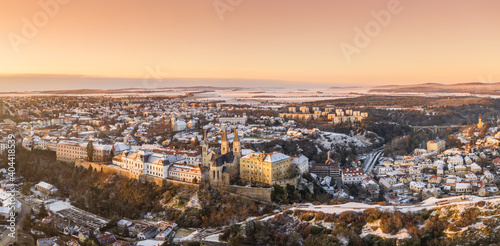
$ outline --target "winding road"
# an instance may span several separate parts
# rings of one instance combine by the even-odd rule
[[[373,168],[378,161],[381,156],[382,156],[383,152],[383,148],[380,148],[370,153],[364,163],[363,171],[368,175],[371,176],[373,175],[371,173]]]

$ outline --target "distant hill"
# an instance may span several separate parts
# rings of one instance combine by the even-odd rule
[[[148,93],[171,92],[178,92],[180,93],[184,91],[188,92],[202,92],[213,91],[216,89],[226,89],[224,90],[236,89],[232,87],[222,87],[200,86],[194,86],[192,87],[173,87],[165,88],[149,89],[135,88],[113,89],[71,89],[34,91],[12,92],[0,92],[0,94],[36,94],[47,95],[45,94],[54,95],[77,95],[100,94],[127,94]]]
[[[374,92],[413,93],[460,93],[481,94],[496,95],[500,95],[500,83],[491,83],[471,82],[469,83],[445,84],[433,83],[429,83],[413,85],[397,85],[376,87],[370,90],[370,92]]]

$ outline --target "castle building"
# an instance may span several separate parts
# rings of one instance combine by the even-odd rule
[[[266,153],[260,153],[254,152],[242,157],[240,161],[240,178],[245,181],[255,182],[267,184],[272,185],[277,181],[287,179],[290,173],[290,168],[292,168],[293,163],[293,158],[287,155],[278,152]]]

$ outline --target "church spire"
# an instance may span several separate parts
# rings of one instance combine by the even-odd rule
[[[234,133],[233,148],[233,152],[234,156],[241,157],[241,149],[239,141],[238,133],[235,127]]]
[[[201,164],[203,167],[207,167],[209,164],[209,156],[207,132],[208,131],[204,130],[202,144],[202,155]]]
[[[482,118],[481,120],[481,115],[479,115],[479,120],[478,121],[477,128],[481,129],[483,127]]]
[[[229,152],[229,144],[227,140],[227,136],[226,131],[224,128],[223,133],[221,140],[221,154],[225,154]]]
[[[237,129],[235,127],[234,132],[234,140],[235,142],[239,142]]]

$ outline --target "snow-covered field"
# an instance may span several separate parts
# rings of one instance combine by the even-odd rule
[[[116,92],[107,95],[113,97],[142,96],[146,97],[151,95],[158,96],[185,96],[190,93],[188,99],[200,101],[204,102],[215,101],[231,104],[258,104],[271,102],[274,103],[296,103],[328,100],[357,97],[368,93],[369,88],[339,88],[301,89],[279,88],[269,88],[258,87],[254,88],[196,88],[173,88],[153,89],[149,90],[144,88],[140,88],[135,90]],[[77,96],[79,92],[57,93],[52,94],[36,92],[27,92],[24,93],[0,94],[0,96],[35,96],[39,95],[46,96]],[[88,94],[83,94],[83,96],[101,96],[107,93],[96,91]]]
[[[242,89],[226,90],[221,89],[210,92],[199,93],[194,96],[198,101],[223,101],[226,103],[237,104],[241,103],[250,104],[256,104],[264,102],[289,103],[295,103],[316,101],[331,100],[342,98],[346,98],[357,97],[364,93],[368,92],[368,88],[361,88],[317,89],[296,89],[274,88],[240,88]]]
[[[500,96],[496,95],[461,93],[407,93],[379,92],[372,92],[370,87],[356,88],[325,88],[301,89],[265,87],[243,88],[219,88],[201,87],[169,88],[149,89],[141,87],[133,90],[116,92],[109,94],[97,91],[83,95],[86,96],[100,96],[105,95],[113,97],[141,96],[145,97],[153,95],[158,96],[184,96],[188,93],[192,93],[188,99],[202,101],[216,101],[234,104],[256,104],[273,102],[274,103],[297,103],[338,99],[343,98],[352,98],[367,95],[394,96],[394,95],[405,96],[420,96],[429,97],[452,96],[470,96],[500,98]],[[57,93],[43,93],[36,91],[28,91],[24,93],[10,93],[0,94],[0,97],[17,96],[50,96],[54,95],[59,96],[77,96],[82,95],[77,92]]]

